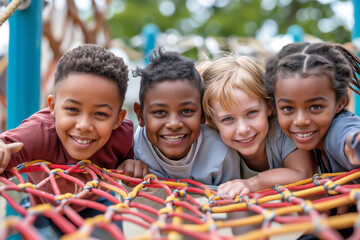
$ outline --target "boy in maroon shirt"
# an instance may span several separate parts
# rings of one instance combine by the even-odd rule
[[[128,82],[128,68],[122,58],[118,57],[99,46],[89,44],[85,44],[66,53],[59,61],[56,72],[53,95],[48,96],[48,108],[41,110],[25,120],[17,128],[6,131],[0,135],[0,172],[2,176],[10,177],[9,169],[19,164],[33,160],[42,159],[55,164],[73,165],[84,159],[88,159],[99,167],[110,169],[125,169],[127,174],[134,177],[142,177],[148,173],[146,165],[137,160],[130,160],[133,156],[133,124],[125,118],[126,110],[122,109]],[[72,182],[58,177],[57,183],[62,193],[78,193],[76,185]],[[36,185],[49,175],[43,172],[27,173],[28,181]],[[30,204],[35,205],[47,202],[56,205],[53,201],[30,194]],[[100,201],[107,206],[113,204],[99,199],[98,195],[90,193],[87,199]],[[73,176],[79,178],[84,182],[91,180],[90,174],[73,174]],[[39,189],[47,192],[54,193],[49,183]],[[90,217],[84,206],[72,206],[77,211],[85,210],[84,216]]]

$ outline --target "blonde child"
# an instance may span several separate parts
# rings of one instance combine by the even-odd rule
[[[312,152],[299,150],[291,140],[281,131],[270,103],[270,99],[266,94],[262,82],[263,70],[254,60],[246,56],[225,56],[209,63],[201,70],[205,88],[203,100],[203,106],[207,122],[212,128],[218,130],[224,143],[238,151],[247,166],[258,174],[247,179],[236,179],[220,185],[217,193],[224,198],[233,198],[237,195],[270,188],[277,184],[289,184],[312,176],[316,168],[313,158]]]

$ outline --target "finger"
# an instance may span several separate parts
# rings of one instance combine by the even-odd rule
[[[124,172],[126,176],[133,177],[134,175],[134,164],[133,166],[132,162],[131,162],[127,164],[126,165],[124,169]]]
[[[240,195],[245,195],[250,193],[250,192],[249,188],[245,187],[245,189],[244,187],[240,193]]]
[[[233,199],[239,194],[239,191],[234,190],[230,190],[229,193],[230,198]]]
[[[0,168],[0,173],[4,172],[4,171],[7,167],[10,161],[11,157],[11,152],[9,150],[5,150],[3,154],[3,156]]]
[[[143,168],[143,175],[144,177],[150,173],[148,167],[147,166]]]
[[[134,172],[133,176],[136,178],[142,178],[144,177],[143,172],[143,170],[141,164],[136,164],[134,169],[133,172]]]
[[[349,208],[349,206],[347,205],[343,205],[345,206],[339,206],[337,209],[337,215],[341,215],[347,212]]]
[[[14,153],[18,152],[23,146],[23,143],[17,142],[16,143],[12,143],[8,144],[5,145],[4,151],[2,151],[2,158],[0,158],[1,159],[2,159],[0,167],[0,173],[2,173],[7,167],[11,159],[11,154]]]
[[[19,151],[20,151],[23,146],[23,143],[17,142],[13,143],[11,143],[6,145],[7,149],[11,150],[10,151],[10,153],[15,153]]]

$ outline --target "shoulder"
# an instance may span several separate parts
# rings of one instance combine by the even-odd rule
[[[352,112],[347,110],[343,110],[343,111],[336,115],[332,121],[327,135],[342,133],[343,134],[347,132],[354,131],[359,131],[360,129],[360,118]]]
[[[360,118],[351,111],[345,110],[342,111],[336,115],[333,120],[332,123],[336,123],[340,121],[343,122],[343,121],[348,122],[360,122]]]
[[[26,141],[26,139],[35,139],[35,135],[37,140],[45,136],[50,135],[53,133],[56,135],[55,125],[55,121],[48,108],[39,111],[35,113],[28,118],[23,121],[19,126],[13,129],[7,131],[1,134],[1,137],[3,140],[8,137],[13,138],[19,141]]]
[[[49,108],[45,108],[35,113],[28,118],[23,121],[22,124],[29,123],[34,123],[32,122],[40,123],[49,127],[55,127],[55,120],[53,116],[51,115],[50,110]]]
[[[222,140],[221,139],[219,132],[212,128],[206,124],[202,124],[201,127],[201,133],[204,139],[205,138],[211,138],[218,139]]]
[[[131,135],[133,135],[133,125],[132,121],[128,119],[124,119],[124,120],[118,128],[114,130],[114,132],[122,134]]]
[[[202,137],[201,141],[201,145],[200,149],[203,151],[207,152],[208,154],[212,154],[216,153],[222,155],[226,155],[227,153],[231,148],[225,144],[222,140],[218,131],[217,131],[205,124],[201,124],[201,133]]]

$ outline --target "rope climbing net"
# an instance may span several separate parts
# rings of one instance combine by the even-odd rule
[[[0,28],[4,22],[10,18],[10,17],[16,10],[21,4],[21,0],[12,0],[9,4],[5,9],[5,10],[0,13]]]
[[[16,167],[10,170],[19,183],[0,177],[0,194],[20,216],[10,216],[4,219],[3,225],[0,229],[0,239],[5,239],[15,233],[20,233],[24,239],[42,239],[34,224],[35,220],[40,216],[48,218],[64,233],[61,239],[89,239],[96,227],[105,231],[115,239],[126,239],[122,229],[112,222],[116,221],[129,222],[144,230],[136,239],[180,239],[185,236],[194,239],[261,239],[296,232],[312,233],[321,239],[343,239],[336,229],[353,228],[354,232],[349,239],[359,239],[360,233],[360,185],[351,182],[360,177],[360,168],[344,173],[316,175],[311,178],[286,186],[277,185],[272,188],[242,196],[238,196],[232,200],[224,200],[217,196],[216,190],[198,182],[187,179],[176,180],[170,179],[157,179],[155,175],[149,174],[143,179],[133,178],[123,175],[120,171],[101,168],[87,160],[82,161],[72,166],[52,164],[41,160],[36,160]],[[10,191],[21,192],[46,199],[55,204],[46,203],[26,208],[11,197]],[[225,236],[221,234],[221,229],[243,226],[250,226],[256,224],[261,224],[260,228],[236,236]],[[321,212],[345,205],[357,205],[357,212],[351,212],[340,215],[330,216]],[[73,210],[73,206],[84,206],[100,211],[104,213],[93,217],[84,219]],[[238,212],[251,211],[253,216],[236,219],[218,219],[214,216],[218,213]],[[47,176],[36,185],[26,182],[22,173],[41,172]],[[77,187],[76,193],[62,192],[61,187],[58,183],[59,179],[71,182]],[[168,196],[164,199],[140,191],[144,188],[163,189]],[[156,202],[163,207],[159,210],[135,201],[140,198],[144,198]],[[89,194],[105,198],[114,204],[107,206],[95,201],[87,200]],[[194,198],[193,194],[201,195],[206,199],[205,203],[201,203]],[[85,182],[78,178],[74,177],[74,173],[81,175],[87,175],[89,180]],[[41,190],[46,184],[51,185],[52,193]],[[125,182],[133,184],[131,188],[123,187]],[[117,196],[111,195],[109,191],[115,192]],[[280,223],[274,227],[271,223]]]

